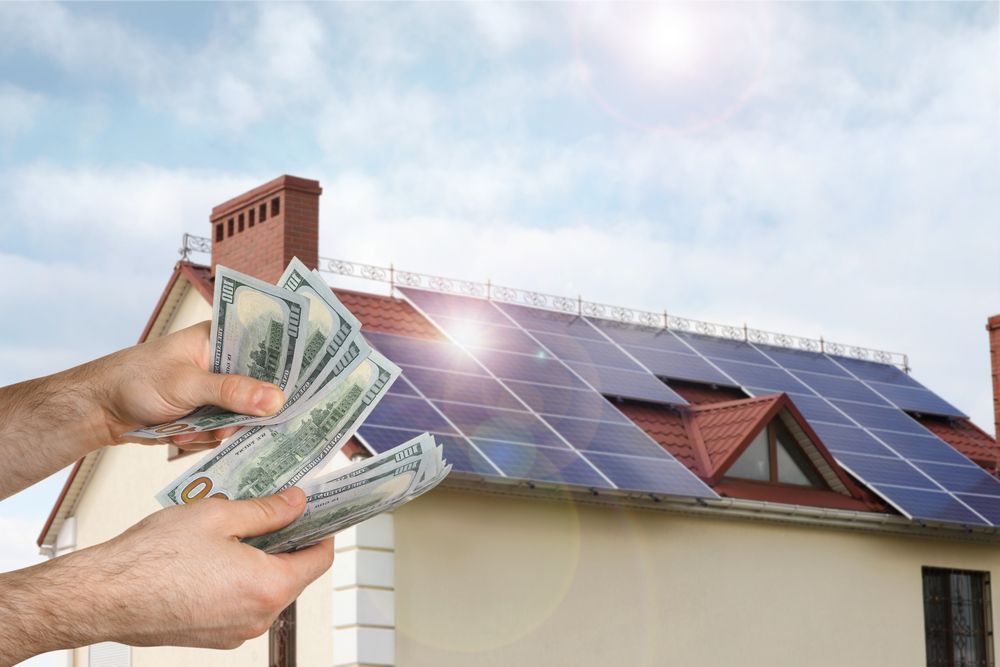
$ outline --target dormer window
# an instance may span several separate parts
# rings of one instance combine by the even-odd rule
[[[725,473],[726,477],[773,483],[820,488],[828,488],[826,483],[783,423],[780,418],[775,418],[763,429],[757,435],[750,444]]]

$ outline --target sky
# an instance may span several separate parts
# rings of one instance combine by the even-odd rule
[[[0,211],[0,386],[53,372],[134,343],[174,267],[183,232],[208,236],[210,207],[285,172],[322,182],[320,255],[586,298],[596,301],[906,352],[915,376],[993,432],[985,318],[1000,311],[1000,32],[997,3],[603,4],[0,4]],[[0,504],[0,571],[36,562],[34,540],[65,476],[60,474]]]

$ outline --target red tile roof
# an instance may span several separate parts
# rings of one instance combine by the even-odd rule
[[[762,425],[772,417],[780,407],[781,393],[762,397],[697,406],[690,408],[694,437],[702,443],[709,460],[708,477],[715,476],[720,470],[727,468],[736,454],[744,448],[761,429]]]
[[[968,419],[957,419],[951,420],[926,417],[922,417],[918,419],[923,425],[960,452],[993,474],[998,474],[998,460],[1000,460],[1000,444]]]
[[[444,340],[445,338],[434,326],[405,301],[391,297],[339,289],[332,289],[341,301],[361,322],[364,330],[432,340]]]
[[[677,411],[666,406],[628,401],[624,401],[616,406],[623,413],[675,457],[698,475],[704,477],[708,477],[707,458],[703,452],[692,440],[689,430],[688,420]]]

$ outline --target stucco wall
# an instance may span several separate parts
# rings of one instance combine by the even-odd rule
[[[917,665],[925,663],[921,565],[1000,571],[1000,547],[755,522],[500,497],[439,489],[396,511],[396,652],[400,666],[643,665]],[[1000,606],[994,598],[993,615],[1000,620]]]

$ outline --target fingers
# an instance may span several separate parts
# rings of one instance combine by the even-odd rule
[[[187,433],[160,440],[174,445],[181,449],[188,450],[199,450],[213,448],[218,445],[221,441],[230,437],[240,430],[239,426],[234,426],[214,430],[207,432]]]
[[[299,591],[326,571],[332,564],[334,557],[334,549],[333,538],[322,541],[303,550],[276,555],[275,557],[285,561],[292,569],[299,584]]]
[[[193,408],[202,405],[215,405],[236,413],[261,416],[275,414],[284,403],[284,395],[281,389],[270,383],[262,382],[246,376],[217,374],[198,369],[192,371],[186,379],[188,385],[186,389],[187,397]]]
[[[287,525],[299,517],[305,509],[305,496],[301,489],[292,486],[279,494],[246,500],[226,501],[224,523],[231,536],[242,538],[262,535],[279,529]]]

